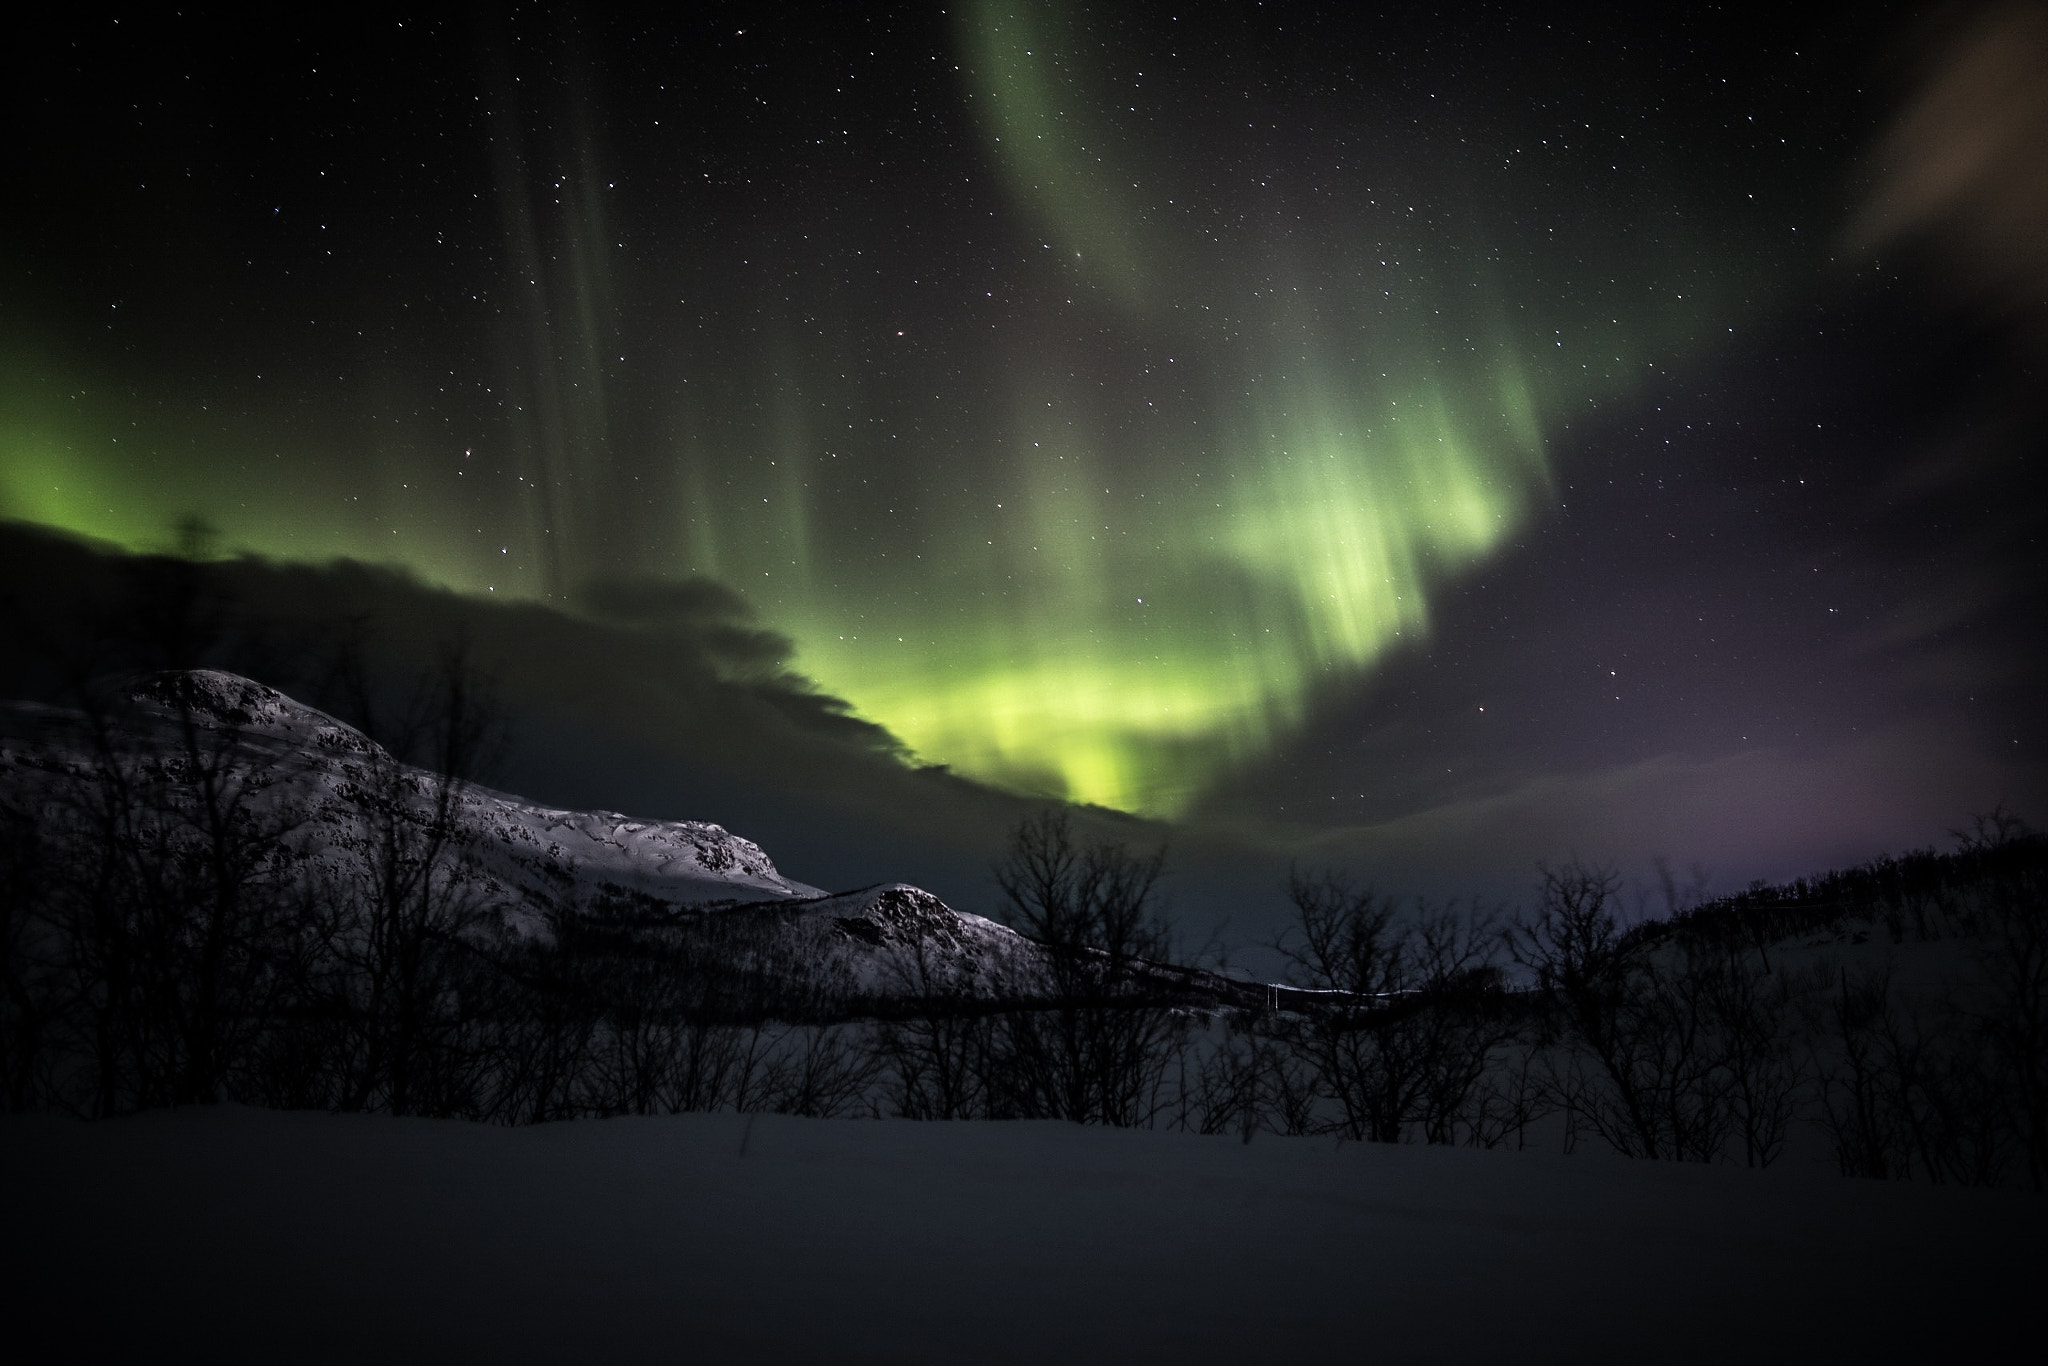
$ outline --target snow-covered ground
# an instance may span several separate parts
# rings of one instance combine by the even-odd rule
[[[1260,1137],[1253,1142],[1042,1123],[916,1123],[705,1114],[508,1129],[463,1123],[217,1109],[87,1124],[44,1118],[0,1120],[7,1335],[36,1360],[927,1362],[1944,1361],[2028,1359],[2040,1347],[2048,1206],[2031,1194],[1850,1181],[1826,1174]]]

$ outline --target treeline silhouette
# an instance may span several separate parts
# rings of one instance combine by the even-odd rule
[[[100,1117],[156,1106],[226,1102],[522,1122],[724,1108],[928,1118],[1017,1118],[1441,1144],[1603,1146],[1633,1157],[1768,1165],[1803,1142],[1852,1176],[2040,1187],[2048,1177],[2048,843],[2002,810],[1978,820],[1949,852],[1925,851],[1691,905],[1666,878],[1663,916],[1650,919],[1613,868],[1574,861],[1541,869],[1534,907],[1512,914],[1398,900],[1326,870],[1292,876],[1287,986],[1244,984],[1229,1007],[1181,971],[1158,897],[1165,856],[1080,840],[1056,811],[1020,823],[994,869],[1003,918],[1040,947],[1036,980],[995,1000],[963,990],[941,920],[885,948],[886,980],[850,986],[804,936],[868,932],[775,913],[684,913],[616,890],[565,885],[546,905],[514,905],[483,871],[458,809],[495,747],[491,693],[456,649],[407,689],[374,684],[345,639],[318,677],[314,700],[373,740],[351,750],[339,826],[293,796],[308,756],[266,740],[214,681],[193,673],[223,629],[200,575],[171,560],[142,582],[99,652],[50,650],[46,693],[67,705],[9,707],[0,785],[0,1105]],[[509,931],[508,918],[538,918],[542,933]]]
[[[503,891],[477,870],[459,799],[490,744],[487,692],[453,654],[394,708],[361,691],[355,711],[387,744],[356,743],[345,825],[315,825],[291,792],[293,752],[263,750],[225,676],[165,671],[82,693],[73,710],[31,709],[10,742],[0,820],[0,1076],[6,1106],[101,1117],[149,1107],[224,1102],[520,1122],[726,1108],[923,1118],[1055,1118],[1084,1123],[1488,1146],[1593,1142],[1637,1158],[1772,1164],[1805,1126],[1847,1175],[2039,1187],[2048,1172],[2048,844],[2001,810],[1979,820],[1950,853],[1920,852],[1781,886],[1760,886],[1657,918],[1630,918],[1618,872],[1578,861],[1542,869],[1534,909],[1509,916],[1396,900],[1327,872],[1290,878],[1294,925],[1280,943],[1293,980],[1225,1009],[1175,989],[1173,946],[1157,898],[1165,856],[1079,841],[1061,812],[1023,821],[994,871],[1008,921],[1040,947],[1038,979],[1002,1000],[967,993],[938,918],[886,954],[887,980],[853,989],[801,935],[797,913],[682,912],[616,889],[565,888],[536,934],[510,931]]]

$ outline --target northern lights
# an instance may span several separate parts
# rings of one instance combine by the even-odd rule
[[[190,514],[218,529],[224,552],[399,564],[435,585],[575,609],[598,581],[716,579],[794,647],[783,667],[897,736],[912,758],[1009,789],[1174,819],[1339,742],[1331,728],[1398,656],[1437,649],[1442,606],[1526,552],[1587,496],[1578,452],[1618,424],[1646,463],[1705,426],[1657,426],[1703,374],[1827,294],[1882,103],[1837,41],[1788,26],[1762,46],[1707,11],[1661,20],[1474,12],[1427,24],[1285,6],[1221,13],[982,0],[957,8],[874,9],[811,23],[716,9],[687,21],[540,13],[463,25],[421,21],[322,35],[289,27],[228,44],[202,21],[77,27],[88,58],[52,70],[19,106],[18,170],[42,207],[10,229],[0,373],[0,513],[140,548],[163,548]],[[93,107],[86,94],[114,70],[136,85],[124,107]],[[1731,443],[1761,471],[1786,455]]]
[[[1138,61],[1173,62],[1170,32],[1104,43],[1076,13],[983,4],[959,22],[945,95],[974,112],[994,184],[995,247],[931,267],[939,297],[891,329],[886,295],[826,313],[838,282],[792,264],[787,296],[736,357],[666,356],[660,334],[628,339],[618,279],[635,267],[606,243],[607,155],[582,91],[548,125],[573,129],[573,155],[541,173],[506,109],[485,113],[502,233],[496,290],[518,321],[502,341],[512,402],[480,436],[436,438],[418,416],[361,424],[368,448],[309,450],[305,431],[278,436],[283,457],[178,459],[180,478],[158,481],[99,449],[90,394],[73,424],[55,399],[10,402],[9,512],[134,545],[160,534],[161,508],[185,504],[258,554],[388,559],[467,590],[562,597],[591,574],[616,570],[725,579],[797,643],[796,667],[899,735],[918,756],[1014,788],[1170,816],[1223,772],[1301,724],[1312,692],[1363,669],[1401,634],[1427,630],[1430,592],[1514,533],[1546,490],[1545,421],[1629,385],[1636,339],[1709,317],[1681,303],[1697,265],[1668,243],[1600,290],[1604,324],[1542,275],[1570,267],[1541,233],[1487,227],[1466,209],[1493,188],[1477,154],[1424,174],[1402,168],[1361,117],[1291,148],[1252,129],[1223,173],[1196,161],[1196,131],[1223,119],[1210,101],[1148,91]],[[669,430],[616,440],[611,395],[636,352],[643,399],[668,408]],[[985,337],[967,336],[967,276],[1005,296]],[[306,497],[308,470],[352,469],[345,508]],[[614,537],[614,508],[648,484],[637,545]],[[906,394],[902,373],[961,341],[974,348]],[[681,245],[657,227],[649,250]]]

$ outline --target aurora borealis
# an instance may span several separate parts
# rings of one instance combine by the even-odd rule
[[[10,221],[0,242],[0,514],[148,549],[196,514],[228,553],[398,563],[432,584],[576,609],[600,582],[718,580],[794,646],[786,667],[901,739],[908,756],[1006,789],[1175,819],[1343,765],[1360,706],[1405,653],[1467,649],[1442,633],[1445,597],[1480,590],[1553,528],[1618,430],[1664,457],[1657,421],[1719,382],[1749,344],[1775,346],[1871,273],[1843,245],[1889,107],[1875,43],[1820,19],[1749,31],[1712,12],[1471,10],[1430,21],[1314,6],[1204,8],[979,3],[834,12],[540,10],[475,21],[378,19],[343,28],[146,15],[46,21],[43,69],[13,98]],[[1753,742],[1695,691],[1681,718],[1631,732],[1634,759]],[[1314,780],[1381,813],[1405,775]],[[1521,640],[1576,610],[1562,597],[1528,606]],[[1783,465],[1792,454],[1733,443],[1712,458]],[[1725,565],[1738,599],[1774,559]],[[1752,477],[1747,464],[1684,484],[1723,491]],[[1685,617],[1655,611],[1631,649]]]

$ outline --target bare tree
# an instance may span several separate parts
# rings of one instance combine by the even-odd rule
[[[1782,1151],[1798,1112],[1808,1073],[1802,1050],[1797,1009],[1803,986],[1771,972],[1761,952],[1754,961],[1742,944],[1702,944],[1689,946],[1686,967],[1696,977],[1713,1034],[1714,1064],[1722,1078],[1721,1096],[1734,1137],[1739,1138],[1746,1166],[1769,1166]]]
[[[344,662],[343,676],[355,692],[357,722],[372,741],[349,760],[353,783],[348,793],[369,827],[357,885],[330,906],[323,928],[328,968],[323,985],[336,1016],[349,1022],[337,1103],[344,1109],[383,1108],[395,1113],[456,1113],[475,1102],[484,1060],[468,1055],[491,974],[476,942],[486,933],[491,902],[471,864],[460,814],[468,788],[496,739],[497,717],[486,686],[457,644],[394,711],[380,707],[364,673]]]
[[[260,755],[246,728],[269,691],[231,676],[198,670],[80,683],[76,710],[49,713],[33,790],[52,875],[39,894],[50,925],[46,941],[71,978],[66,1006],[92,1060],[89,1095],[73,1093],[77,1107],[100,1116],[133,1106],[216,1101],[274,1016],[296,909],[291,839],[303,814],[290,782],[300,766],[288,755]]]
[[[165,1062],[171,1104],[212,1102],[253,1036],[271,1017],[285,982],[279,970],[281,942],[294,931],[287,918],[299,905],[292,893],[295,861],[291,840],[305,816],[288,780],[305,765],[302,755],[254,757],[244,731],[250,709],[271,697],[267,689],[223,673],[189,672],[158,675],[137,692],[173,709],[177,750],[165,763],[165,778],[175,785],[164,805],[184,818],[178,828],[159,835],[157,868],[137,871],[136,882],[160,901],[151,920],[160,958],[150,974],[159,989],[149,994],[168,1018],[162,1031],[176,1052]]]
[[[1162,1084],[1183,1032],[1173,1013],[1148,983],[1147,968],[1169,956],[1170,937],[1158,915],[1158,885],[1164,869],[1164,850],[1137,856],[1118,843],[1076,844],[1067,813],[1051,811],[1024,820],[1013,833],[1010,851],[993,869],[1011,924],[1044,948],[1050,1000],[1045,1006],[1007,1012],[994,1074],[1003,1081],[999,1107],[1016,1113],[1125,1126],[1149,1124],[1158,1113]]]
[[[1288,1034],[1298,1054],[1315,1069],[1322,1092],[1337,1105],[1336,1131],[1349,1138],[1395,1143],[1416,1135],[1435,1143],[1458,1142],[1470,1120],[1469,1103],[1494,1049],[1509,1033],[1491,999],[1498,995],[1497,970],[1492,961],[1496,937],[1484,917],[1462,917],[1452,908],[1420,904],[1404,916],[1395,900],[1353,885],[1333,871],[1313,879],[1291,874],[1288,894],[1296,909],[1296,924],[1279,945],[1310,992],[1301,1022]]]
[[[65,1005],[60,966],[54,956],[46,886],[55,871],[46,865],[50,851],[36,812],[0,799],[0,1106],[16,1114],[34,1108],[48,1093],[46,1069],[52,1061],[51,1030],[63,1014]]]
[[[2042,838],[2002,807],[1978,819],[1963,852],[1975,857],[1985,869],[1982,918],[1989,924],[1978,958],[1988,997],[1982,1012],[1982,1029],[2004,1073],[2004,1091],[2013,1110],[2017,1140],[2025,1160],[2029,1183],[2037,1192],[2048,1186],[2048,874],[2041,865]]]
[[[895,950],[888,967],[890,993],[898,1000],[901,1013],[887,1015],[876,1023],[875,1046],[889,1077],[889,1103],[894,1113],[905,1118],[948,1120],[980,1117],[988,1113],[991,1058],[995,1043],[993,1014],[985,1005],[968,998],[943,974],[931,939],[920,934]]]
[[[1206,1135],[1237,1133],[1247,1144],[1260,1129],[1268,1126],[1269,1085],[1276,1080],[1282,1088],[1303,1081],[1293,1072],[1278,1046],[1259,1032],[1255,1021],[1233,1012],[1212,1023],[1210,1032],[1222,1034],[1180,1054],[1177,1127]],[[1285,1133],[1287,1111],[1282,1104],[1278,1127]]]
[[[1833,1144],[1837,1167],[1846,1175],[1972,1185],[1998,1185],[2008,1169],[2016,1130],[2015,1095],[1981,1016],[1947,992],[1930,994],[1902,991],[1888,966],[1856,975],[1840,969],[1826,1013],[1825,1052],[1819,1064],[1821,1121]]]
[[[779,1039],[772,1086],[764,1109],[824,1119],[855,1113],[867,1095],[881,1067],[870,1042],[860,1037],[866,1026],[847,1023],[831,1024],[814,1023],[791,1026]]]
[[[1836,1166],[1844,1175],[1896,1179],[1910,1176],[1913,1154],[1910,1124],[1898,1105],[1900,1090],[1896,1069],[1901,1061],[1911,1062],[1913,1050],[1901,1047],[1903,1029],[1888,970],[1852,977],[1846,969],[1838,971],[1836,988],[1828,1006],[1828,1021],[1836,1055],[1822,1065],[1820,1076],[1821,1122],[1831,1138]]]
[[[1551,1062],[1555,1093],[1574,1127],[1583,1122],[1618,1152],[1631,1156],[1706,1161],[1718,1154],[1727,1127],[1704,979],[1690,964],[1660,962],[1642,938],[1625,935],[1615,912],[1621,879],[1613,868],[1573,861],[1557,867],[1541,866],[1540,900],[1534,916],[1509,927],[1510,949],[1552,1003],[1565,1051]]]
[[[1467,1102],[1467,1116],[1463,1129],[1465,1141],[1473,1146],[1492,1148],[1511,1144],[1519,1151],[1527,1146],[1529,1125],[1555,1111],[1554,1091],[1541,1071],[1542,1046],[1527,1030],[1518,1028],[1507,1038],[1486,1073],[1482,1075]]]

